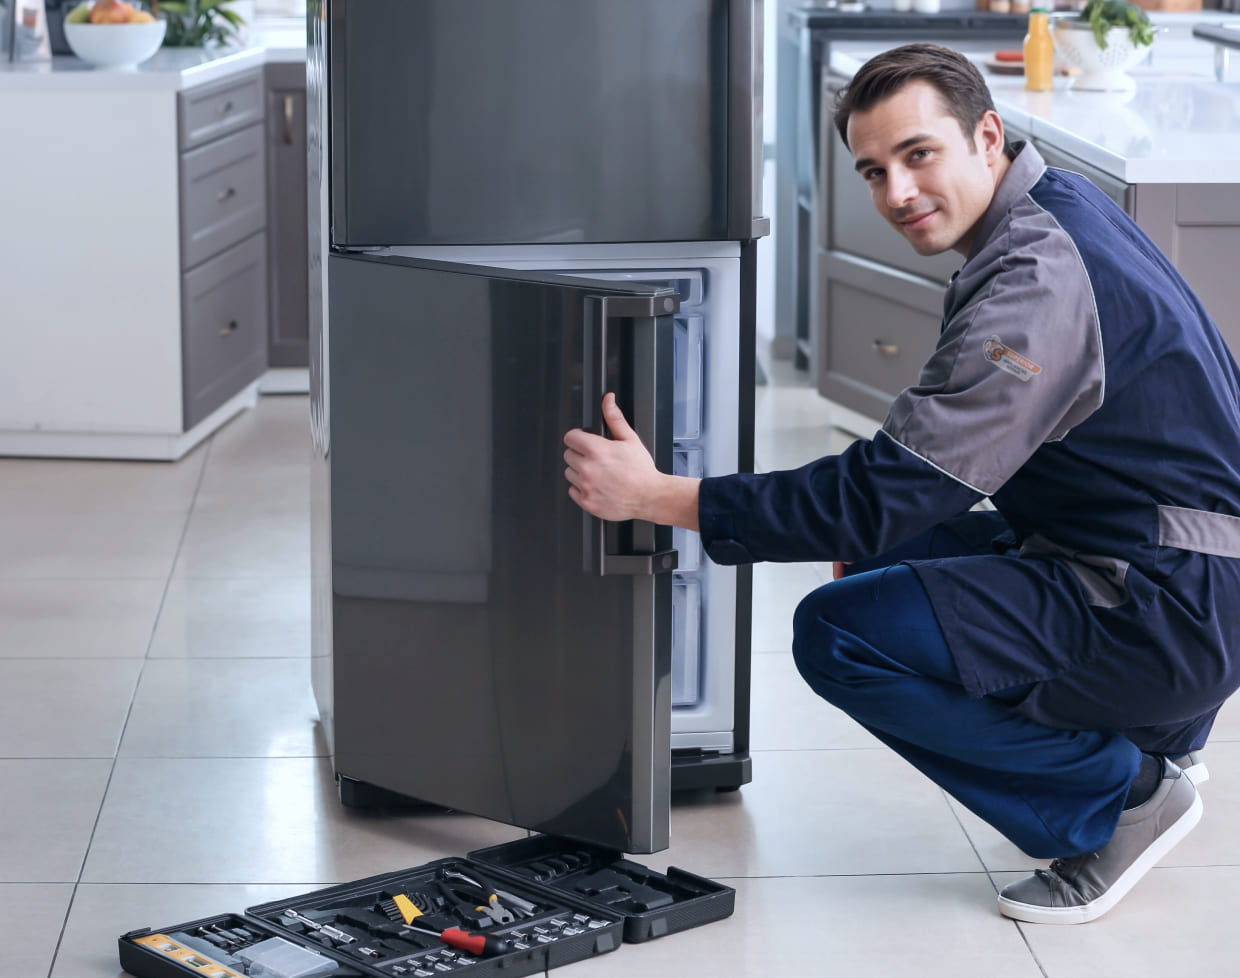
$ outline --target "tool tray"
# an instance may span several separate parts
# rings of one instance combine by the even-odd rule
[[[643,942],[731,916],[735,905],[735,891],[730,887],[670,866],[664,875],[628,859],[618,850],[537,834],[528,838],[473,851],[467,858],[506,870],[553,891],[566,899],[584,899],[597,910],[621,914],[624,918],[623,939],[631,943]]]
[[[525,976],[617,949],[621,943],[623,916],[572,894],[532,884],[528,878],[496,866],[450,857],[408,870],[375,876],[248,908],[244,914],[223,914],[152,931],[146,928],[129,932],[118,939],[122,968],[138,978],[184,978],[189,974],[214,978],[375,978],[433,978],[465,970],[471,975]],[[441,880],[444,869],[489,885],[501,893],[499,908],[513,920],[502,923],[482,892],[452,879]],[[452,928],[468,931],[457,937],[488,935],[492,946],[476,951],[448,944],[437,935]],[[405,923],[410,904],[420,905],[413,927]],[[395,897],[405,898],[403,909]]]

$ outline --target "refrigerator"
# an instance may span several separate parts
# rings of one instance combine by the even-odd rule
[[[663,471],[707,476],[753,469],[755,245],[769,229],[761,205],[762,0],[312,0],[308,25],[312,485],[313,687],[344,803],[358,806],[413,799],[627,852],[653,852],[667,847],[673,790],[734,790],[751,780],[748,724],[751,578],[748,569],[713,565],[695,533],[640,522],[606,523],[584,514],[567,496],[561,436],[572,427],[603,431],[598,402],[611,390]]]

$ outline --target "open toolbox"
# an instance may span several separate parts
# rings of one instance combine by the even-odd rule
[[[735,891],[730,887],[670,866],[664,875],[630,860],[615,850],[544,835],[535,836],[470,852],[469,858],[492,866],[501,867],[566,897],[586,900],[597,909],[620,914],[624,917],[623,940],[632,943],[646,941],[730,916],[734,910]]]
[[[460,971],[475,975],[527,976],[617,949],[623,940],[642,941],[731,915],[735,892],[721,884],[672,868],[664,876],[622,858],[613,851],[547,836],[536,836],[457,858],[446,858],[417,867],[322,889],[249,908],[243,914],[226,913],[155,930],[142,927],[119,937],[120,964],[135,978],[183,978],[189,974],[217,978],[403,978],[431,978]]]

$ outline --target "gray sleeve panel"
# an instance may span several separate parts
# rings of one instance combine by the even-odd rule
[[[1102,404],[1105,377],[1099,319],[1089,278],[1073,241],[1050,214],[1025,197],[1010,211],[1010,218],[961,269],[944,300],[947,324],[932,357],[923,368],[917,385],[904,391],[894,403],[882,428],[897,442],[957,480],[988,495],[997,491],[1044,442],[1061,439]]]

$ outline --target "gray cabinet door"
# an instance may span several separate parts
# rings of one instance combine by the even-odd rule
[[[667,847],[670,821],[671,630],[671,530],[644,523],[601,524],[571,502],[563,475],[563,432],[576,426],[596,427],[602,391],[613,389],[664,471],[671,470],[673,290],[661,287],[633,287],[455,264],[335,254],[329,258],[329,345],[325,378],[311,393],[329,419],[331,579],[321,598],[332,607],[331,677],[336,771],[343,777],[500,821],[635,852]]]
[[[308,363],[308,214],[307,189],[306,92],[305,66],[296,63],[267,65],[267,220],[270,270],[269,309],[270,329],[268,359],[271,367],[305,367]]]
[[[266,365],[267,306],[266,293],[266,241],[261,232],[198,266],[182,276],[182,317],[183,425],[187,431],[264,372]]]
[[[1171,184],[1147,185],[1133,187],[1135,219],[1188,282],[1219,329],[1234,357],[1240,358],[1240,278],[1235,272],[1236,257],[1240,252],[1240,186],[1212,184],[1175,185]]]
[[[818,271],[822,327],[817,358],[819,392],[825,397],[877,421],[885,417],[894,397],[917,381],[921,367],[933,352],[941,329],[943,292],[940,287],[867,261],[836,253],[820,253]]]

